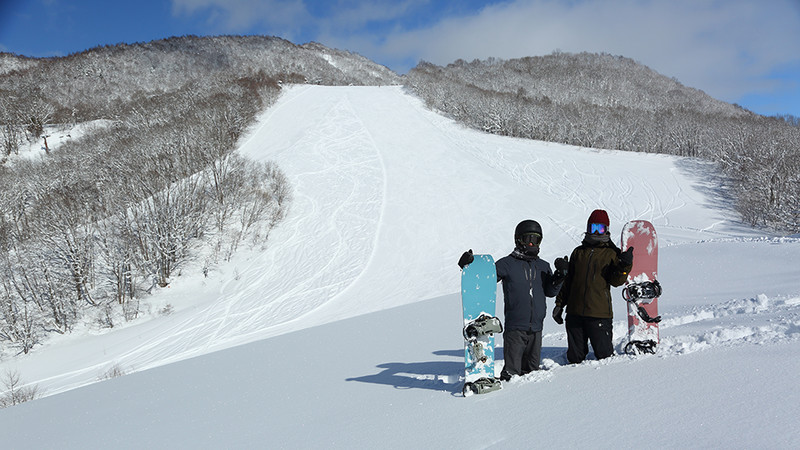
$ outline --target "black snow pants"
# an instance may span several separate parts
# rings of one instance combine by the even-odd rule
[[[612,319],[607,319],[597,318],[568,314],[566,318],[566,330],[568,343],[567,358],[570,363],[579,363],[584,361],[589,351],[588,345],[590,341],[596,357],[599,360],[611,356],[614,352],[612,338],[612,334],[613,323]]]
[[[539,370],[542,341],[542,332],[525,331],[515,330],[507,330],[503,333],[504,347],[504,366],[501,372],[500,379],[507,382],[514,375],[524,375],[535,370]]]

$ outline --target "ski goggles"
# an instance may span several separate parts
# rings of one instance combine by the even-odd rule
[[[527,233],[519,236],[518,241],[525,246],[539,245],[542,240],[542,235],[538,233]]]
[[[590,226],[589,230],[590,234],[605,234],[608,230],[608,226],[604,224],[600,223],[591,223]]]

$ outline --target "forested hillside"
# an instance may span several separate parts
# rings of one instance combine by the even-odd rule
[[[716,162],[729,180],[728,187],[744,220],[754,225],[785,231],[800,232],[800,130],[794,117],[767,118],[710,97],[701,91],[687,87],[627,58],[602,54],[571,54],[558,52],[547,56],[509,60],[459,61],[444,67],[422,62],[406,76],[406,84],[430,106],[472,127],[492,133],[591,147],[698,157]]]
[[[182,37],[147,43],[96,48],[62,58],[33,59],[0,54],[0,143],[0,344],[2,351],[27,352],[51,333],[68,333],[79,323],[91,322],[108,328],[146,312],[167,315],[169,311],[148,311],[140,301],[155,288],[165,286],[189,264],[207,273],[219,261],[228,259],[241,245],[262,246],[288,211],[291,188],[279,167],[272,163],[255,163],[232,152],[238,140],[258,112],[275,102],[283,83],[351,84],[370,85],[399,83],[398,75],[360,56],[311,43],[300,47],[279,38],[255,37]],[[91,122],[85,134],[52,149],[46,138]]]

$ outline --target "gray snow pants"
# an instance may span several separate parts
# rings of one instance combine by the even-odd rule
[[[524,375],[538,369],[539,371],[542,342],[542,331],[535,332],[515,330],[507,330],[503,333],[504,345],[504,366],[500,376],[500,380],[507,381],[514,375]]]

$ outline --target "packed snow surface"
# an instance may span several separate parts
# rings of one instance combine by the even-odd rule
[[[711,165],[689,159],[592,149],[489,135],[470,130],[432,112],[398,87],[336,87],[300,86],[287,89],[276,105],[266,110],[241,144],[240,152],[254,159],[276,161],[292,182],[294,199],[287,220],[273,233],[266,248],[247,249],[205,276],[191,267],[147,300],[150,310],[142,319],[103,331],[89,322],[71,335],[54,337],[28,354],[0,360],[0,374],[13,370],[45,397],[0,411],[0,440],[5,448],[567,448],[671,447],[798,448],[800,431],[796,424],[800,393],[795,385],[800,366],[800,243],[796,237],[779,237],[739,225]],[[645,218],[655,225],[659,236],[661,340],[657,355],[623,356],[568,366],[565,333],[549,316],[544,323],[543,370],[511,381],[498,392],[462,399],[463,349],[458,257],[468,249],[502,258],[512,250],[514,226],[523,219],[536,219],[543,227],[542,257],[549,262],[578,246],[592,209],[607,209],[616,242],[626,221]],[[619,351],[626,341],[625,303],[616,288],[614,340]],[[497,367],[502,368],[502,338],[498,336]],[[114,371],[128,374],[103,381]]]

